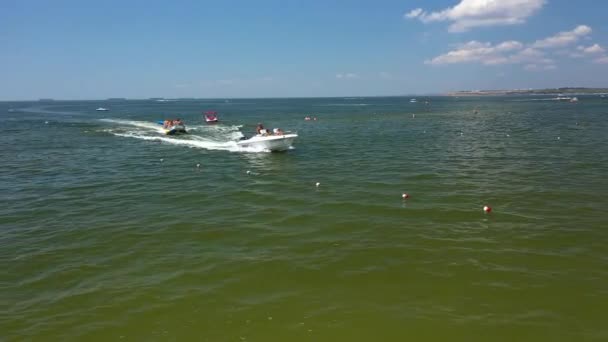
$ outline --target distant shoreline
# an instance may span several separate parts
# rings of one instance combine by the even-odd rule
[[[595,95],[608,94],[608,88],[547,88],[545,89],[526,89],[504,90],[480,90],[462,91],[448,92],[446,96],[492,96],[515,95],[556,95],[560,94],[577,95]]]
[[[277,100],[292,99],[347,99],[370,98],[385,98],[404,97],[408,98],[425,97],[446,96],[450,97],[479,96],[499,96],[518,95],[522,96],[531,95],[608,95],[608,88],[597,88],[570,87],[566,88],[525,89],[499,90],[466,90],[438,93],[398,94],[390,95],[324,96],[296,96],[274,97],[202,97],[180,98],[147,97],[137,98],[129,98],[121,97],[81,99],[51,98],[15,99],[0,99],[0,103],[11,102],[47,102],[45,103],[60,102],[85,101],[94,102],[110,101],[110,102],[133,101],[155,101],[160,102],[187,101],[212,101],[219,100],[223,101],[242,100],[277,99]]]

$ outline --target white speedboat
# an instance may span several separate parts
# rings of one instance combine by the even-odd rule
[[[102,107],[100,107],[95,110],[97,111],[108,111],[109,109]]]
[[[410,98],[410,103],[417,103],[417,99],[413,99],[415,98],[411,99]]]
[[[291,147],[293,142],[298,136],[296,133],[287,133],[283,134],[276,134],[272,135],[260,134],[254,136],[248,139],[239,141],[237,143],[238,146],[246,148],[248,147],[252,148],[256,148],[273,151],[283,151],[287,150]]]

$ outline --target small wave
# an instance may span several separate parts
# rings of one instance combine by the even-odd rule
[[[370,104],[362,103],[337,103],[333,104],[321,104],[315,105],[313,106],[318,106],[322,107],[331,106],[367,106]]]
[[[30,107],[20,108],[13,111],[25,113],[42,114],[63,115],[82,115],[82,112],[78,111],[61,111],[57,110],[47,109],[49,107],[43,107],[33,106],[35,107]]]
[[[538,101],[555,101],[560,102],[555,98],[529,98],[525,99],[518,99],[508,100],[506,101],[515,102],[519,102]]]

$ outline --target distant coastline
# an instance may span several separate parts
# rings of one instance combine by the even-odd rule
[[[556,88],[534,89],[524,89],[502,90],[471,90],[450,92],[445,95],[450,96],[492,96],[515,95],[555,95],[559,94],[578,95],[583,95],[587,94],[592,95],[608,94],[608,88],[594,88],[572,87],[566,87],[564,88]]]
[[[119,102],[122,101],[146,101],[167,102],[182,101],[219,100],[225,102],[232,100],[269,99],[309,99],[313,98],[322,99],[343,99],[391,97],[405,97],[444,96],[460,97],[469,96],[505,96],[556,95],[567,95],[571,96],[584,95],[604,95],[608,96],[608,88],[563,87],[561,88],[525,89],[487,90],[462,90],[449,92],[423,93],[399,94],[374,95],[326,96],[295,96],[273,97],[192,97],[188,98],[140,97],[135,97],[131,98],[125,97],[94,98],[88,99],[47,98],[19,99],[0,99],[0,102],[30,102],[34,101],[41,102],[90,101],[92,102],[107,101]]]

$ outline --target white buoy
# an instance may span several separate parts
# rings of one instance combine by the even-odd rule
[[[248,170],[247,169],[246,174],[250,175],[248,174],[251,174],[251,172],[252,171]]]
[[[407,199],[411,196],[407,193],[403,193],[402,196],[403,199]]]
[[[47,121],[45,121],[45,124],[49,124],[49,122]]]
[[[161,164],[164,160],[162,157],[160,160]]]
[[[557,140],[560,140],[560,137],[558,135]]]
[[[320,182],[316,182],[315,186],[318,187],[320,186]]]
[[[415,114],[412,114],[412,118],[415,118]]]
[[[200,168],[200,163],[197,163],[196,166],[198,168]]]

